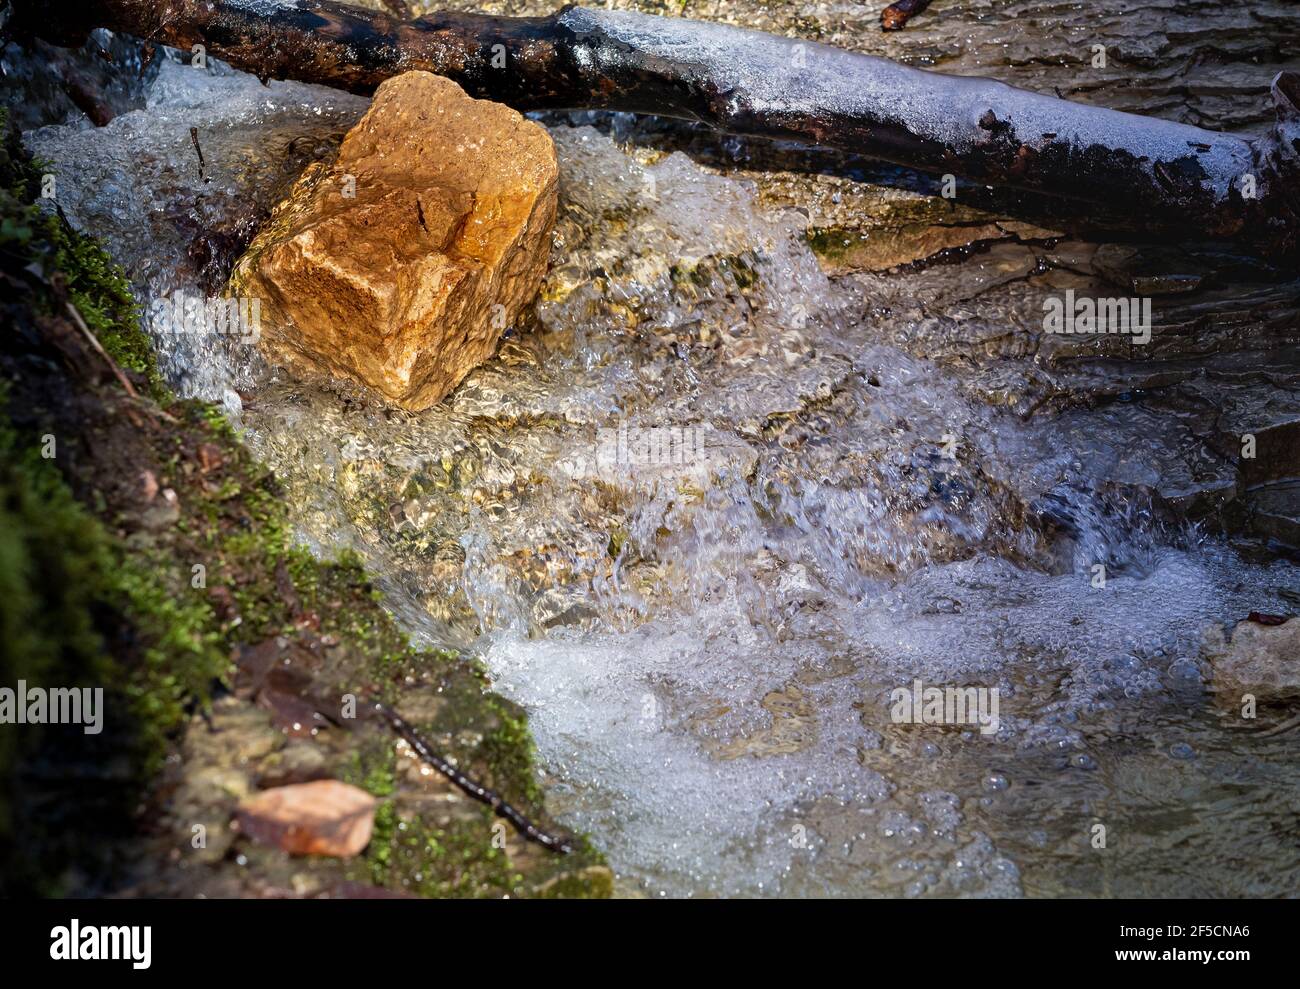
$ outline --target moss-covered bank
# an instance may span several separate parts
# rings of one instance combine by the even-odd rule
[[[106,892],[126,888],[159,895],[355,895],[379,888],[419,895],[607,895],[610,873],[586,843],[568,857],[534,847],[406,754],[379,723],[336,717],[347,698],[374,692],[397,704],[435,743],[535,819],[546,820],[524,713],[491,692],[480,665],[462,656],[413,650],[354,558],[323,562],[292,542],[273,476],[253,459],[220,415],[200,403],[176,401],[161,382],[126,283],[95,243],[72,232],[54,211],[38,208],[39,172],[10,132],[0,157],[0,297],[7,327],[0,355],[4,391],[0,456],[0,686],[103,686],[108,699],[105,731],[89,737],[76,726],[0,726],[0,891],[8,895]],[[350,779],[381,797],[372,844],[356,862],[290,860],[277,850],[257,847],[229,828],[234,804],[252,788],[327,776]],[[131,399],[72,320],[71,303],[141,394]],[[277,671],[274,684],[256,672],[259,661]]]

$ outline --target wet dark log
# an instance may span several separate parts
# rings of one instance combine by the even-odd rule
[[[886,31],[902,30],[911,18],[923,12],[930,6],[931,0],[898,0],[882,10],[881,19],[882,29]]]
[[[411,21],[323,0],[67,0],[62,23],[55,26],[42,0],[17,0],[15,25],[34,34],[70,41],[91,27],[106,27],[188,50],[195,44],[262,78],[291,78],[367,93],[393,74],[420,68],[452,78],[472,94],[526,110],[587,108],[655,114],[699,121],[724,132],[827,146],[920,170],[1060,197],[1081,228],[1093,225],[1098,211],[1121,216],[1132,231],[1169,238],[1233,240],[1279,256],[1296,253],[1300,223],[1300,76],[1282,72],[1272,84],[1279,120],[1270,134],[1254,140],[1154,118],[1117,112],[1019,90],[996,81],[928,72],[818,44],[691,20],[570,7],[548,17],[518,18],[441,12]]]

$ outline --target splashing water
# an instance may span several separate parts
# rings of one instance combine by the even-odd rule
[[[553,261],[532,326],[506,336],[499,353],[439,407],[417,416],[299,384],[230,341],[159,339],[167,373],[186,393],[225,400],[283,482],[303,539],[324,552],[346,545],[363,553],[397,614],[421,641],[477,651],[500,689],[529,709],[553,807],[567,824],[591,831],[631,891],[668,895],[1253,894],[1294,890],[1300,868],[1279,827],[1297,812],[1295,741],[1255,737],[1206,702],[1201,630],[1254,610],[1281,611],[1300,574],[1287,562],[1246,559],[1227,543],[1166,522],[1158,507],[1168,487],[1205,481],[1184,421],[1157,406],[1112,404],[1027,415],[996,402],[985,340],[992,332],[1030,339],[1015,313],[1035,312],[1024,278],[957,301],[917,304],[932,281],[988,283],[997,254],[937,272],[830,279],[804,241],[802,217],[760,205],[751,184],[702,168],[684,155],[627,154],[596,129],[554,125],[563,186]],[[36,153],[66,164],[68,216],[107,242],[146,300],[202,283],[213,258],[194,257],[195,229],[240,233],[364,111],[365,101],[310,87],[201,73],[167,62],[142,110],[95,131],[53,126],[30,135]],[[890,692],[916,682],[998,690],[998,730],[895,723]],[[1003,357],[996,367],[1022,382],[1041,374],[1031,360]],[[201,177],[189,128],[197,126],[205,164]],[[1092,844],[1099,823],[1113,836],[1105,851]]]

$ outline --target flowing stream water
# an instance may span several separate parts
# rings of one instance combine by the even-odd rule
[[[561,162],[561,205],[552,262],[535,315],[442,405],[418,415],[391,410],[354,392],[301,385],[237,340],[158,334],[166,375],[182,391],[222,402],[281,480],[302,538],[323,553],[355,548],[378,577],[390,607],[418,640],[480,654],[496,687],[528,708],[552,808],[564,824],[591,832],[629,892],[653,895],[1248,895],[1294,893],[1299,883],[1300,732],[1266,735],[1214,692],[1204,635],[1253,611],[1291,613],[1300,603],[1300,568],[1255,540],[1228,538],[1173,511],[1232,490],[1237,468],[1207,440],[1267,411],[1274,419],[1300,416],[1300,380],[1291,351],[1222,347],[1215,361],[1167,353],[1163,391],[1146,364],[1103,356],[1063,370],[1043,358],[1041,300],[1051,292],[1097,289],[1096,244],[1005,241],[950,266],[830,275],[807,243],[808,217],[741,173],[615,141],[628,118],[547,119]],[[140,90],[148,104],[97,130],[75,124],[32,131],[33,149],[57,164],[61,205],[127,267],[144,303],[180,292],[212,294],[224,242],[238,242],[308,161],[326,155],[367,106],[359,97],[163,60]],[[891,692],[922,685],[997,688],[998,726],[900,724],[891,714]],[[1209,302],[1264,325],[1278,289],[1251,287]]]

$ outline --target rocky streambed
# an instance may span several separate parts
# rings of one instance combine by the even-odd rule
[[[532,316],[439,407],[411,415],[349,390],[303,385],[235,337],[156,335],[164,376],[183,393],[223,403],[257,455],[276,471],[295,534],[321,555],[353,549],[377,578],[385,604],[420,645],[481,656],[494,688],[528,712],[551,812],[592,837],[626,893],[654,895],[1276,895],[1294,891],[1300,871],[1292,830],[1300,801],[1292,623],[1261,625],[1300,609],[1300,323],[1295,273],[1196,247],[1070,241],[1041,216],[1012,215],[983,189],[936,198],[933,180],[791,147],[767,148],[660,121],[592,113],[543,117],[559,154],[559,213],[548,275]],[[310,161],[327,160],[368,103],[354,96],[162,58],[129,89],[109,126],[55,125],[30,130],[31,148],[57,165],[60,205],[124,266],[141,301],[215,292],[259,222]],[[686,4],[687,16],[728,20],[1130,110],[1238,130],[1266,126],[1264,88],[1278,69],[1300,65],[1300,18],[1286,5],[939,3],[900,34],[880,35],[871,4]],[[1046,334],[1044,302],[1068,297],[1152,298],[1151,338]],[[998,726],[899,723],[894,696],[916,684],[997,689]],[[221,753],[191,761],[190,787],[228,762]],[[437,699],[413,669],[409,711]],[[1092,68],[1093,43],[1109,46],[1107,69]],[[1259,693],[1259,709],[1243,717],[1242,693]],[[473,4],[520,14],[539,4]]]

